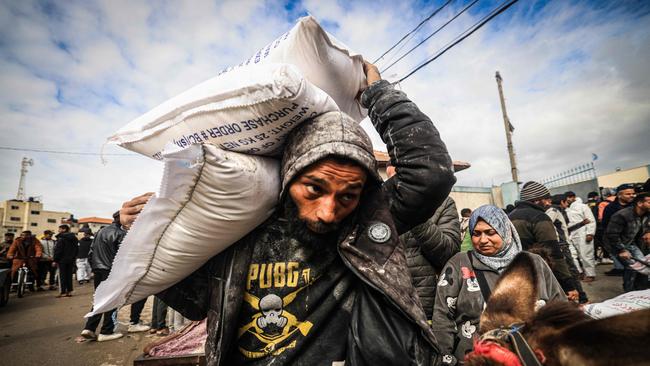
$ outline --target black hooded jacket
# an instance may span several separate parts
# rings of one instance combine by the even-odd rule
[[[126,231],[122,229],[118,217],[112,224],[101,229],[96,235],[91,245],[91,249],[89,255],[91,267],[93,271],[98,270],[105,270],[110,271],[116,254],[123,239],[126,234]]]
[[[64,264],[74,263],[76,259],[78,251],[78,240],[75,234],[69,232],[65,232],[57,235],[57,240],[55,246],[53,260],[58,263],[66,263]]]

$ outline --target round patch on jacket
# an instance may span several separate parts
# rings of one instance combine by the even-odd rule
[[[388,241],[391,237],[391,230],[389,226],[383,223],[375,223],[370,226],[368,230],[368,235],[371,240],[376,243],[384,243]]]

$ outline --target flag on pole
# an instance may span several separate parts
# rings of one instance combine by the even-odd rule
[[[592,161],[596,161],[598,159],[598,155],[594,153],[592,153]]]

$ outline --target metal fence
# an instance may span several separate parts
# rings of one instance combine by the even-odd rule
[[[589,163],[583,164],[550,177],[541,180],[541,183],[545,185],[548,188],[552,188],[570,185],[586,181],[597,179],[595,168],[593,162]]]

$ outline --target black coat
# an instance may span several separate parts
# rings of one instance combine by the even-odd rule
[[[455,203],[452,198],[448,197],[429,220],[412,229],[400,237],[404,243],[408,265],[414,286],[422,303],[423,308],[428,318],[432,318],[437,279],[439,273],[450,258],[460,251],[460,224]]]
[[[533,245],[543,247],[550,251],[552,263],[553,272],[565,291],[570,291],[575,290],[574,282],[559,245],[557,232],[553,223],[542,207],[533,203],[525,201],[520,201],[515,204],[515,209],[508,215],[516,229],[520,238],[523,250],[529,250]]]
[[[650,214],[646,214],[642,216],[637,215],[634,210],[634,206],[630,206],[619,210],[611,217],[605,232],[605,245],[607,250],[613,254],[617,254],[625,250],[625,245],[635,245],[643,250],[645,246],[641,238],[645,233],[650,232]]]
[[[428,219],[448,195],[455,181],[450,157],[433,124],[401,91],[397,91],[387,82],[381,81],[368,88],[362,96],[362,102],[369,110],[369,115],[375,127],[387,144],[389,154],[399,173],[381,186],[367,188],[353,230],[342,236],[338,249],[344,264],[364,285],[357,297],[358,311],[353,311],[349,335],[342,335],[341,342],[348,342],[348,361],[353,365],[362,365],[382,357],[385,364],[408,364],[427,365],[438,360],[437,344],[408,274],[404,249],[397,235],[391,235],[387,242],[378,244],[370,238],[369,229],[373,224],[382,223],[390,227],[390,232],[401,234]],[[206,361],[209,366],[223,365],[229,353],[236,343],[239,314],[244,295],[255,235],[263,235],[254,232],[210,260],[206,265],[178,284],[158,295],[163,301],[189,319],[198,320],[208,317],[208,336],[206,340]],[[262,226],[277,224],[272,221]],[[406,347],[408,354],[402,352]]]
[[[89,253],[91,244],[92,244],[92,239],[84,237],[85,238],[80,239],[78,244],[79,248],[77,255],[78,260],[79,259],[84,259],[88,258]]]
[[[68,232],[57,234],[57,239],[54,250],[54,256],[53,258],[54,262],[68,264],[74,263],[76,259],[78,251],[78,240],[75,234]]]
[[[116,254],[123,239],[126,234],[126,231],[122,229],[120,223],[115,221],[110,225],[103,228],[97,233],[91,245],[91,250],[89,255],[91,267],[94,270],[103,270],[110,271]]]

